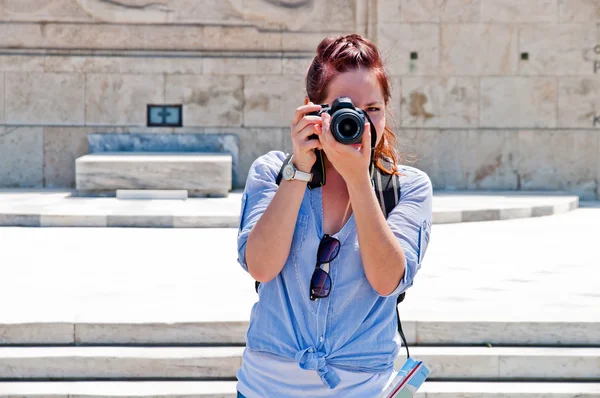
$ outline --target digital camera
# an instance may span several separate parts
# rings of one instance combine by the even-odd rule
[[[321,105],[322,109],[318,111],[309,113],[308,115],[320,116],[324,113],[331,114],[331,120],[330,129],[335,139],[339,142],[346,145],[350,144],[361,143],[364,130],[365,120],[365,113],[363,110],[356,108],[349,97],[339,97],[334,100],[331,106],[325,105]],[[317,137],[313,135],[309,138]]]

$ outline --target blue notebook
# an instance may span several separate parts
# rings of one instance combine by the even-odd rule
[[[416,360],[412,358],[408,358],[404,364],[383,394],[380,398],[412,398],[416,393],[430,373],[430,369],[421,361]]]

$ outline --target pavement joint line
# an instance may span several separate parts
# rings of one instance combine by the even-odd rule
[[[241,196],[241,190],[232,191],[227,198],[193,198],[185,200],[146,200],[124,201],[116,198],[104,197],[93,198],[73,196],[74,190],[19,190],[0,189],[0,226],[45,227],[109,227],[206,228],[238,228]],[[490,221],[497,221],[555,215],[571,211],[579,207],[579,197],[570,195],[559,192],[530,192],[518,191],[514,192],[476,191],[434,191],[433,224]]]

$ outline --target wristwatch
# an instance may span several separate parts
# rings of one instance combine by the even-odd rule
[[[284,166],[282,175],[284,179],[289,181],[296,180],[304,181],[306,182],[310,182],[312,178],[312,173],[307,173],[296,169],[292,162],[293,154],[288,163]]]

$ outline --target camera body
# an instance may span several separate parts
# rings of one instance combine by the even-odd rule
[[[322,109],[318,111],[309,113],[308,115],[320,116],[324,113],[331,114],[331,122],[330,127],[332,134],[337,141],[343,144],[349,145],[350,144],[361,143],[366,119],[364,111],[355,107],[352,101],[349,97],[337,97],[331,105],[321,105]],[[317,137],[313,135],[309,138]]]

